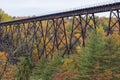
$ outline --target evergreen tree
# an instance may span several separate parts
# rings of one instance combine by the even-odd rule
[[[40,59],[40,60],[34,69],[33,68],[32,74],[30,80],[40,80],[38,79],[43,80],[52,80],[55,73],[59,72],[59,71],[61,68],[61,66],[63,63],[61,55],[57,53],[55,53],[54,58],[54,60],[52,60],[45,58],[44,57]]]
[[[104,53],[105,55],[103,57],[102,63],[103,63],[105,64],[100,66],[104,67],[105,67],[105,68],[110,70],[111,72],[111,80],[120,80],[120,61],[119,63],[120,59],[120,44],[119,39],[120,41],[120,36],[118,34],[116,35],[113,34],[108,37],[107,38],[105,41],[104,49]]]
[[[81,53],[80,66],[81,70],[80,77],[81,80],[119,80],[120,78],[120,68],[119,70],[120,66],[120,62],[119,64],[120,58],[120,43],[118,43],[116,39],[112,36],[113,37],[105,37],[104,35],[104,31],[101,29],[97,29],[97,31],[93,31],[90,35],[86,47],[81,49],[82,50]]]
[[[81,53],[81,58],[80,63],[81,71],[82,69],[80,76],[81,74],[81,80],[88,80],[93,76],[95,67],[97,66],[99,62],[99,58],[103,57],[102,56],[101,54],[103,51],[102,46],[103,48],[104,42],[102,38],[103,33],[99,32],[100,31],[96,32],[98,31],[93,31],[88,38],[88,42],[86,46],[87,47],[80,49],[82,50]]]
[[[25,56],[25,59],[24,59],[19,63],[17,67],[18,67],[17,76],[16,74],[17,80],[29,80],[33,67],[33,65],[30,59],[29,60],[29,56]]]

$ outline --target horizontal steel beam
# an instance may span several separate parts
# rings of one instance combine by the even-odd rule
[[[24,23],[33,21],[42,20],[55,19],[56,18],[67,17],[80,15],[89,14],[96,13],[105,12],[113,10],[117,10],[120,9],[120,2],[116,2],[118,3],[115,3],[103,5],[92,7],[80,9],[74,10],[63,12],[57,13],[46,15],[35,17],[29,18],[18,20],[11,21],[5,22],[1,22],[0,25],[10,25],[16,23],[14,24],[19,23],[17,24],[21,23]]]

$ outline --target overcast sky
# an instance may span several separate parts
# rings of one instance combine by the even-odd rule
[[[44,13],[47,13],[53,11],[62,10],[72,8],[79,7],[83,5],[87,5],[96,3],[100,3],[105,1],[109,1],[107,0],[0,0],[0,9],[1,7],[4,11],[10,15],[15,16],[23,16],[40,15]]]

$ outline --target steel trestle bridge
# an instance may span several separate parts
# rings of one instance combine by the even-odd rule
[[[29,18],[25,19],[12,21],[6,22],[1,22],[0,25],[0,45],[2,45],[4,43],[14,51],[17,49],[18,50],[23,52],[24,53],[30,53],[31,57],[33,52],[37,54],[39,59],[43,56],[49,57],[47,56],[53,56],[53,53],[58,50],[63,51],[63,56],[66,54],[74,53],[78,49],[75,47],[81,46],[85,46],[85,39],[87,36],[87,32],[93,30],[95,30],[97,26],[97,22],[95,14],[98,13],[106,12],[110,12],[109,17],[107,35],[109,35],[112,31],[116,31],[120,32],[120,1],[118,1],[111,3],[107,4],[107,3],[99,5],[94,6],[84,7],[79,9],[75,9],[67,11],[48,14],[36,17]],[[112,18],[113,16],[116,20],[117,21],[112,22]],[[11,55],[13,54],[15,53],[11,53]]]

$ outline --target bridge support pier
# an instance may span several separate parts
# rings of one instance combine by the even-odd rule
[[[2,41],[3,42],[6,43],[7,46],[11,48],[14,53],[16,52],[20,54],[20,56],[24,56],[26,54],[30,54],[30,56],[35,56],[34,58],[38,57],[39,60],[43,55],[45,58],[51,57],[51,59],[54,53],[54,52],[61,51],[62,54],[63,52],[63,56],[66,54],[76,53],[78,49],[79,51],[80,49],[80,47],[85,47],[86,45],[86,39],[89,34],[91,31],[96,29],[97,25],[96,16],[95,18],[95,13],[110,11],[109,21],[108,26],[108,30],[107,35],[111,34],[113,31],[117,31],[120,32],[120,10],[119,12],[120,3],[115,3],[117,4],[109,4],[101,6],[96,6],[84,9],[68,11],[66,12],[52,14],[36,17],[34,17],[27,19],[13,21],[2,23],[0,23],[0,45]],[[111,8],[111,12],[110,10]],[[37,57],[36,55],[37,53]]]
[[[120,11],[118,10],[111,10],[110,13],[108,26],[108,30],[107,35],[111,34],[112,33],[114,32],[112,31],[116,31],[120,33]]]

